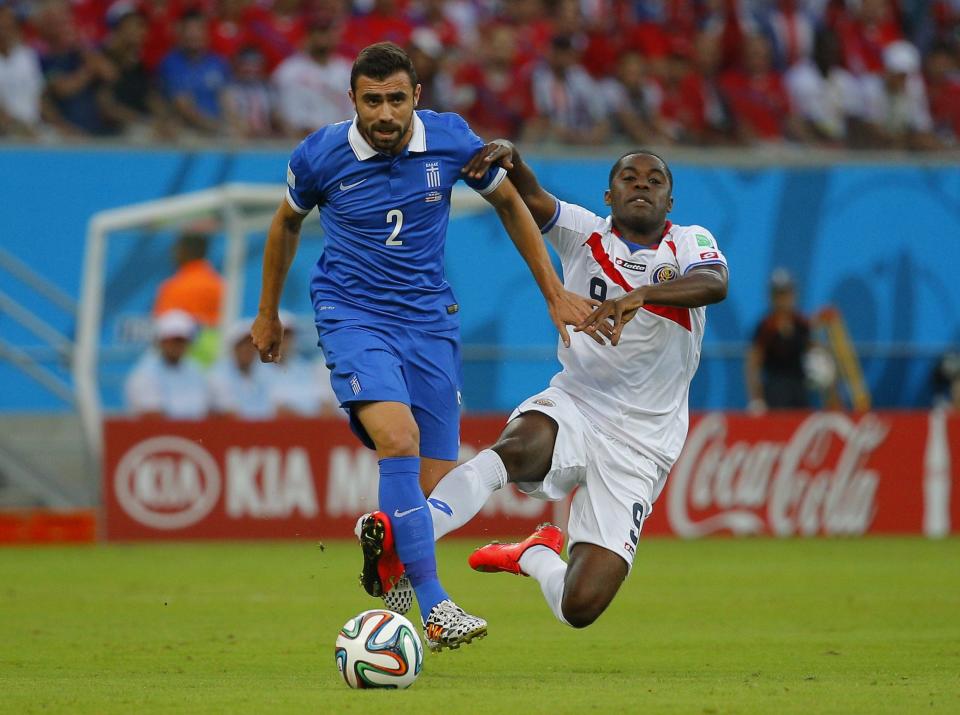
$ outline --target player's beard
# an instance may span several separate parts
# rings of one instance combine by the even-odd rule
[[[663,226],[666,218],[666,212],[661,210],[652,210],[639,214],[624,210],[618,213],[615,219],[617,224],[634,232],[641,234],[647,234]]]
[[[406,136],[412,121],[412,115],[410,119],[405,125],[377,122],[372,123],[368,129],[368,139],[374,148],[385,153],[393,153]],[[377,134],[376,131],[394,131],[390,138],[385,138]]]

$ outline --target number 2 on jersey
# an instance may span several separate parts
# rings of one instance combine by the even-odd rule
[[[395,221],[396,224],[387,240],[386,239],[385,245],[390,246],[402,246],[404,241],[397,239],[403,224],[403,215],[401,210],[397,209],[391,209],[386,216],[386,222],[389,224]]]

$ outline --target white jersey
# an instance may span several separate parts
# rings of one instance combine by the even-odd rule
[[[128,408],[135,414],[158,412],[171,419],[192,420],[204,419],[210,408],[210,400],[205,379],[199,367],[192,359],[185,357],[176,365],[167,364],[155,350],[151,349],[139,360],[125,382],[125,395]]]
[[[601,346],[583,333],[571,333],[571,347],[557,350],[563,369],[550,383],[570,395],[585,416],[604,432],[639,451],[668,471],[678,457],[688,432],[688,388],[698,366],[705,323],[705,310],[647,305],[625,326],[618,346]],[[727,264],[711,232],[700,226],[676,226],[669,223],[659,244],[649,247],[630,246],[614,231],[610,217],[604,219],[579,206],[558,201],[555,215],[542,230],[561,258],[566,289],[599,300],[618,297],[640,286],[672,280],[699,266]]]

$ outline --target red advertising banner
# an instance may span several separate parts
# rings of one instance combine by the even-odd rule
[[[960,520],[960,417],[943,412],[879,412],[857,415],[824,412],[771,414],[760,418],[736,413],[708,413],[693,418],[686,446],[643,532],[692,538],[714,534],[835,535],[886,533],[947,534]],[[361,445],[341,420],[282,420],[261,423],[226,420],[175,422],[116,419],[105,424],[104,497],[108,539],[338,538],[351,536],[357,516],[376,507],[378,473],[376,455]],[[509,488],[496,492],[479,516],[456,535],[487,537],[523,534],[545,519],[565,523],[566,504],[534,501]],[[466,417],[462,425],[462,459],[494,442],[504,423],[503,417]]]

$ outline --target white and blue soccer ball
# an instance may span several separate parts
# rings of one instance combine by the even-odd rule
[[[389,610],[376,609],[363,612],[347,621],[341,629],[336,640],[335,655],[338,669],[345,682],[352,688],[406,688],[413,684],[421,671],[423,663],[423,646],[412,623],[402,615]]]

